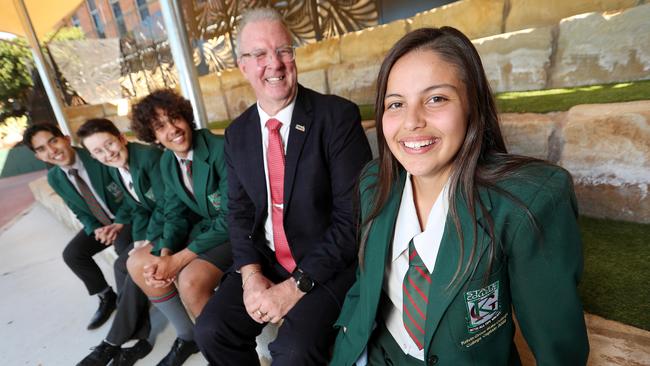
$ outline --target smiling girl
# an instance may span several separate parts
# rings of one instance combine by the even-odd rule
[[[518,365],[520,361],[514,342],[515,316],[539,365],[585,365],[588,353],[588,342],[577,285],[582,269],[582,252],[577,220],[577,207],[570,174],[561,168],[539,160],[508,154],[500,131],[495,104],[478,54],[469,39],[453,27],[418,29],[406,35],[390,50],[380,69],[376,107],[379,158],[371,163],[362,174],[360,187],[361,223],[360,264],[355,285],[349,291],[337,324],[340,329],[331,365]]]

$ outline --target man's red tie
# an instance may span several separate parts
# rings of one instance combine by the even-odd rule
[[[283,144],[279,130],[282,124],[279,120],[271,118],[265,123],[269,133],[268,141],[267,160],[271,197],[273,235],[276,259],[290,274],[294,271],[296,264],[289,247],[283,224],[284,182],[285,160]]]

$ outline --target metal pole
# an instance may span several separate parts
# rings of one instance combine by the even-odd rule
[[[61,97],[58,91],[55,87],[54,81],[49,69],[44,55],[41,50],[37,35],[34,28],[25,5],[24,0],[14,0],[14,4],[24,29],[31,48],[37,70],[41,78],[49,100],[60,128],[65,135],[71,136],[71,132],[63,111],[63,105]]]
[[[172,55],[177,71],[179,75],[181,90],[184,96],[189,99],[193,107],[195,119],[199,127],[203,128],[207,128],[207,115],[201,91],[197,73],[193,61],[192,54],[184,21],[182,10],[178,1],[170,0],[160,0],[161,10],[167,33]]]

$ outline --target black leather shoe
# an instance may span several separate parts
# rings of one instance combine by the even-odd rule
[[[199,351],[197,344],[192,340],[188,341],[177,338],[172,346],[170,351],[156,366],[179,366],[183,364],[191,355]]]
[[[131,366],[135,364],[137,360],[141,359],[151,352],[153,346],[146,340],[139,340],[133,347],[127,348],[121,348],[118,355],[114,359],[112,366]]]
[[[96,311],[87,327],[88,330],[96,329],[105,323],[109,318],[111,314],[116,308],[116,304],[117,296],[112,289],[102,297],[100,295],[100,303],[97,311]]]
[[[120,347],[111,345],[103,341],[102,343],[92,349],[94,350],[76,365],[79,366],[104,366],[108,365],[111,360],[119,353]]]

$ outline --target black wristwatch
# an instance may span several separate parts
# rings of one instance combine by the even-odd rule
[[[300,269],[296,269],[292,274],[292,276],[296,282],[296,285],[299,290],[305,293],[307,293],[314,287],[315,283],[309,276]]]

